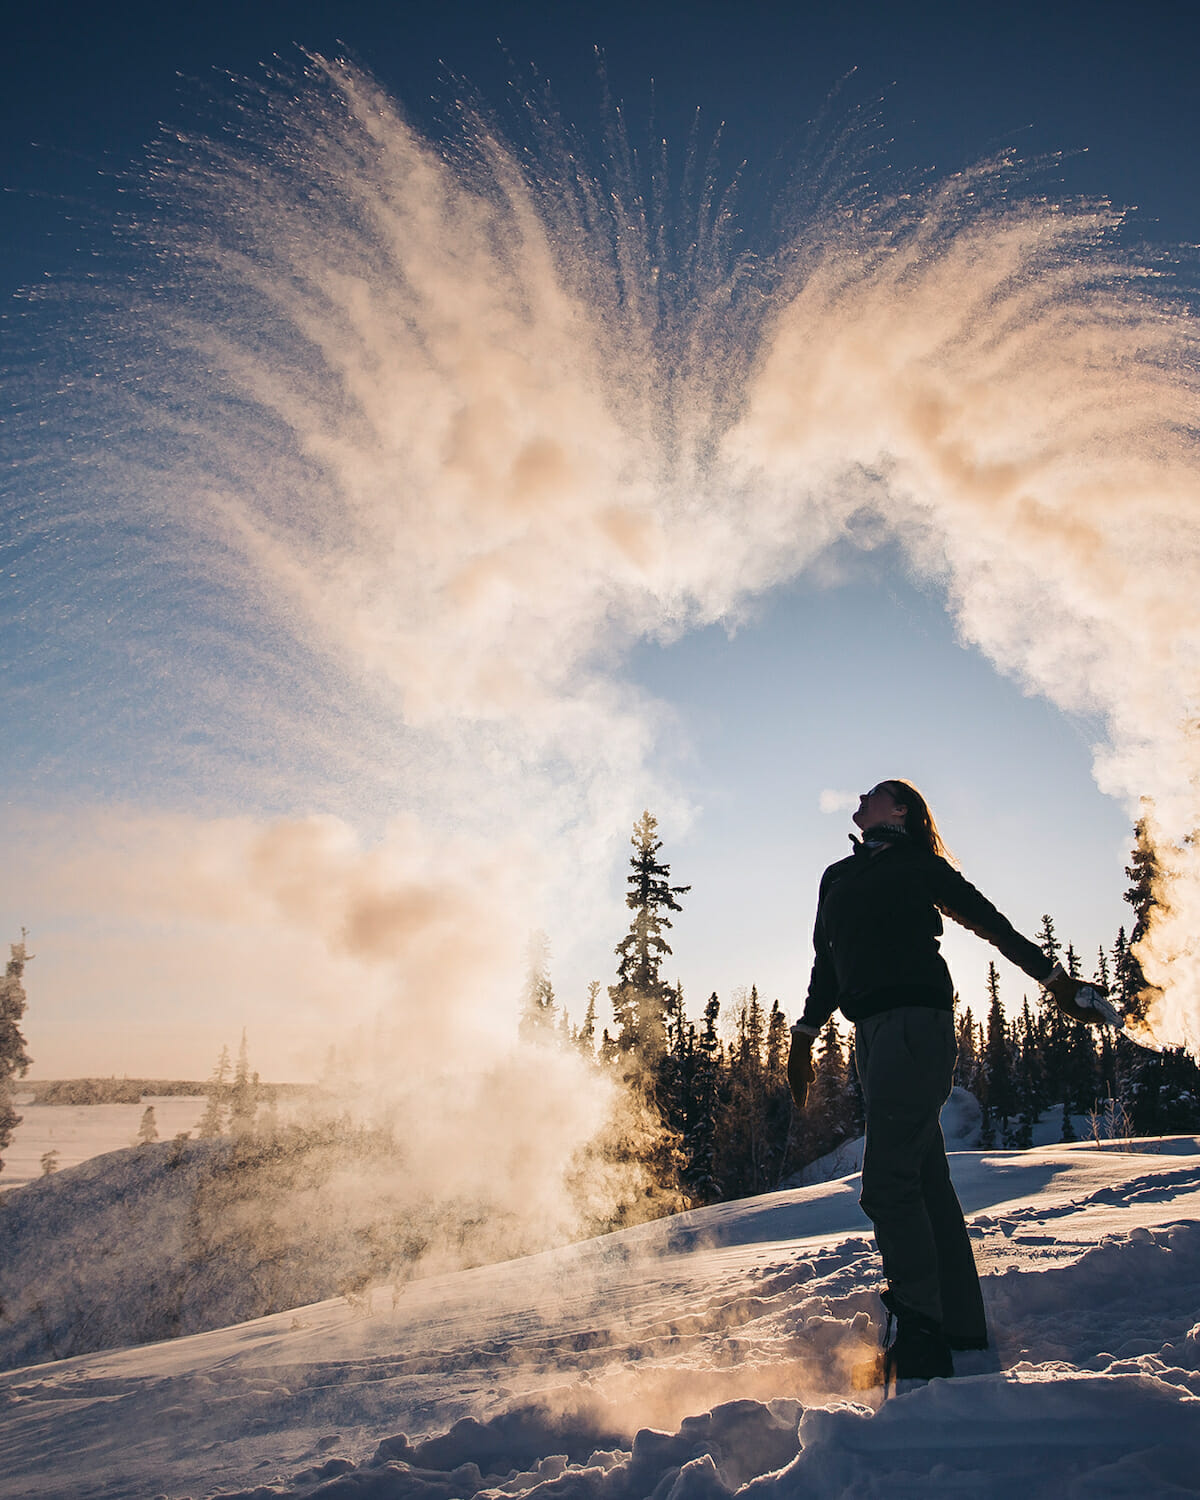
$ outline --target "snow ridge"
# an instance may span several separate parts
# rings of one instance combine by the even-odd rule
[[[976,1238],[994,1343],[990,1351],[956,1357],[959,1376],[889,1398],[856,1384],[856,1372],[878,1347],[878,1265],[858,1208],[856,1178],[725,1204],[521,1260],[410,1282],[397,1296],[386,1288],[155,1346],[82,1357],[0,1375],[0,1443],[5,1453],[4,1500],[28,1496],[356,1497],[360,1500],[725,1500],[927,1496],[1075,1500],[1196,1494],[1200,1460],[1200,1142],[1187,1138],[1123,1152],[1079,1144],[1023,1152],[955,1153],[951,1165]]]

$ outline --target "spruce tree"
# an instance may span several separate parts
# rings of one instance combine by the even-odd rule
[[[1035,935],[1035,940],[1047,958],[1053,963],[1057,962],[1062,946],[1055,933],[1055,926],[1051,914],[1045,913],[1042,919],[1042,926]]]
[[[225,1104],[229,1091],[229,1074],[231,1066],[228,1047],[223,1045],[217,1062],[206,1084],[206,1108],[196,1128],[198,1139],[209,1139],[217,1137],[223,1133]]]
[[[1038,1028],[1027,997],[1024,997],[1020,1019],[1017,1026],[1017,1054],[1018,1058],[1016,1091],[1020,1114],[1014,1144],[1025,1150],[1033,1146],[1035,1129],[1046,1102],[1044,1079]]]
[[[6,1150],[21,1119],[13,1107],[12,1081],[14,1077],[23,1077],[31,1064],[19,1023],[26,1009],[26,996],[22,981],[25,964],[33,957],[26,952],[25,933],[23,928],[21,941],[10,945],[10,954],[4,978],[0,983],[0,1151]],[[4,1162],[0,1158],[0,1171]]]
[[[1040,1002],[1040,1052],[1044,1078],[1045,1097],[1048,1104],[1064,1098],[1069,1090],[1069,1072],[1070,1032],[1074,1024],[1059,1009],[1048,993],[1043,993]],[[1043,952],[1051,962],[1057,962],[1063,946],[1057,937],[1053,920],[1050,914],[1043,914],[1043,926],[1035,936]],[[1067,948],[1070,959],[1078,967],[1071,948]]]
[[[1119,930],[1111,952],[1111,961],[1113,980],[1113,994],[1123,1012],[1127,1011],[1135,990],[1130,968],[1130,957],[1125,928],[1122,924]]]
[[[707,1205],[721,1200],[723,1191],[717,1168],[717,1134],[720,1099],[721,1046],[717,1029],[720,1005],[715,991],[706,1003],[702,1028],[692,1039],[693,1067],[687,1101],[687,1117],[683,1146],[685,1161],[682,1177],[689,1200],[695,1205]]]
[[[668,994],[665,1018],[666,1049],[657,1066],[657,1097],[662,1118],[667,1129],[682,1142],[686,1131],[688,1098],[692,1087],[694,1027],[689,1026],[686,1018],[682,985],[677,981]]]
[[[793,1110],[786,1070],[790,1039],[788,1024],[777,999],[773,1002],[767,1025],[764,1081],[768,1179],[771,1185],[777,1185],[788,1173],[788,1148]]]
[[[1076,1024],[1070,1028],[1065,1093],[1070,1109],[1077,1114],[1088,1115],[1095,1109],[1099,1090],[1097,1057],[1093,1029],[1085,1024]]]
[[[1149,837],[1146,819],[1142,817],[1135,825],[1135,843],[1125,873],[1131,883],[1122,897],[1134,909],[1135,921],[1129,936],[1128,950],[1125,957],[1126,1014],[1139,1021],[1144,1019],[1153,1000],[1159,992],[1149,985],[1134,950],[1149,931],[1153,910],[1157,902],[1156,890],[1160,877],[1160,869],[1155,851]]]
[[[1013,1145],[1011,1119],[1016,1113],[1016,1100],[1008,1028],[1000,997],[998,972],[994,963],[989,961],[987,983],[989,1006],[984,1062],[989,1110],[999,1141],[1005,1145]]]
[[[855,1134],[854,1099],[849,1075],[850,1067],[836,1020],[832,1016],[821,1033],[814,1055],[814,1076],[805,1113],[808,1126],[807,1155],[809,1160],[819,1159]]]
[[[588,1001],[583,1021],[575,1038],[575,1045],[587,1058],[595,1055],[596,1010],[600,984],[600,980],[591,980],[588,986]]]
[[[141,1118],[137,1134],[137,1143],[142,1144],[148,1144],[158,1140],[158,1133],[154,1106],[150,1105],[146,1107]]]
[[[968,1005],[956,1018],[957,1057],[954,1083],[977,1096],[979,1085],[979,1051],[976,1043],[975,1024],[972,1011]]]
[[[527,949],[527,973],[522,995],[518,1032],[522,1042],[542,1044],[554,1041],[557,1037],[558,1021],[557,1008],[553,989],[549,976],[550,945],[546,932],[538,931],[531,935]]]
[[[726,1096],[720,1120],[721,1174],[727,1194],[738,1197],[755,1194],[768,1185],[768,1168],[766,1160],[766,1101],[764,1067],[764,1019],[756,988],[752,988],[750,995],[740,998],[736,1015],[736,1033],[728,1061]]]
[[[257,1110],[258,1098],[258,1074],[251,1075],[248,1060],[247,1034],[243,1029],[230,1097],[230,1131],[235,1136],[245,1136],[252,1131]]]
[[[634,914],[630,929],[615,950],[619,958],[617,983],[608,990],[619,1029],[618,1044],[622,1052],[635,1055],[642,1065],[653,1066],[666,1049],[666,1016],[671,988],[661,977],[661,964],[672,951],[664,935],[671,925],[668,913],[682,910],[675,897],[688,893],[690,886],[670,886],[670,867],[658,859],[662,844],[656,837],[657,821],[648,810],[634,825],[626,905]]]

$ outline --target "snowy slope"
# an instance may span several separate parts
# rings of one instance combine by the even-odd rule
[[[167,1496],[309,1494],[427,1500],[536,1494],[543,1500],[713,1500],[749,1485],[754,1500],[841,1496],[1162,1496],[1200,1493],[1200,1140],[1149,1142],[1141,1153],[1065,1145],[1020,1153],[956,1153],[954,1175],[975,1230],[996,1348],[959,1358],[960,1376],[888,1399],[855,1386],[855,1367],[875,1350],[878,1270],[852,1178],[718,1206],[533,1257],[376,1291],[369,1308],[329,1302],[177,1341],[28,1368],[0,1377],[0,1495]]]

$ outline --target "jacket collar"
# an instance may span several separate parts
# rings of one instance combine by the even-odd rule
[[[904,826],[893,824],[877,824],[864,830],[862,840],[858,839],[853,833],[849,835],[855,855],[871,854],[883,847],[894,844],[908,844],[909,836]]]

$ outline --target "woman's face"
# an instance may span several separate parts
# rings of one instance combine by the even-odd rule
[[[907,811],[905,804],[899,802],[887,788],[886,784],[878,784],[869,791],[861,795],[859,806],[851,819],[862,830],[881,824],[904,824]]]

